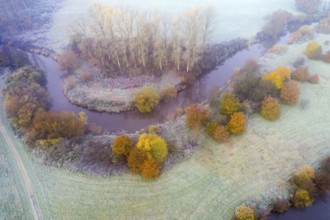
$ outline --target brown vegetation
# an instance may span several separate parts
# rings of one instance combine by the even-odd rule
[[[289,36],[288,41],[289,44],[295,43],[301,41],[308,41],[313,39],[315,34],[315,31],[313,27],[306,25],[305,25],[301,27],[295,32],[294,32]]]
[[[273,121],[279,118],[281,113],[281,110],[280,105],[276,99],[270,96],[268,96],[263,100],[261,108],[261,112],[260,112],[263,117],[268,120]]]
[[[166,101],[168,101],[176,97],[177,95],[177,91],[174,87],[170,86],[169,87],[163,88],[160,92],[160,99]]]
[[[222,126],[218,126],[215,130],[213,136],[216,141],[220,142],[224,142],[228,140],[229,136],[229,132],[228,132],[226,127],[221,125]]]
[[[317,74],[313,74],[314,75],[310,75],[308,78],[308,82],[312,84],[317,84],[319,81],[319,75]]]
[[[281,99],[285,104],[292,105],[298,102],[300,94],[300,91],[299,86],[297,82],[293,80],[287,82],[281,90],[280,93],[280,97]]]
[[[309,76],[308,69],[308,67],[299,67],[301,68],[297,68],[293,73],[291,78],[294,80],[298,81],[303,82],[307,80]]]
[[[77,67],[77,60],[76,56],[73,51],[64,51],[58,56],[57,60],[62,70],[66,70],[69,74],[73,72]]]
[[[295,0],[296,7],[301,11],[309,14],[316,13],[320,7],[321,6],[322,0]]]
[[[262,30],[263,32],[264,33],[270,37],[276,39],[283,33],[284,29],[287,24],[292,18],[292,14],[284,10],[278,10],[274,12],[271,15],[266,18],[267,20]]]
[[[112,151],[115,155],[120,156],[128,156],[130,152],[133,147],[133,141],[126,135],[120,135],[116,137],[116,138],[112,144]]]
[[[188,127],[194,128],[198,128],[202,126],[206,121],[208,117],[209,113],[210,112],[202,107],[201,107],[197,104],[192,104],[185,109],[186,115],[186,123]]]

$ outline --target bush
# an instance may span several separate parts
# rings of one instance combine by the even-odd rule
[[[145,160],[142,166],[141,173],[142,177],[149,179],[158,177],[160,174],[160,169],[158,163],[152,158],[147,158],[149,159]]]
[[[305,49],[305,53],[308,58],[310,59],[317,60],[321,58],[322,54],[322,48],[317,42],[313,41],[309,43]]]
[[[297,103],[298,100],[300,95],[300,90],[297,82],[292,80],[288,82],[287,82],[283,88],[281,89],[280,93],[280,97],[282,101],[286,104],[291,105]]]
[[[317,28],[318,32],[326,34],[329,34],[330,32],[330,16],[326,17],[328,18],[321,19],[318,25],[317,24]]]
[[[296,7],[301,11],[309,14],[316,13],[320,7],[322,2],[322,0],[295,0]]]
[[[293,199],[292,198],[293,206],[294,206],[298,208],[301,208],[310,206],[312,203],[312,199],[311,199],[308,191],[303,189],[298,189],[295,193]]]
[[[159,163],[163,163],[165,160],[168,154],[168,150],[167,145],[164,139],[155,134],[145,134],[145,133],[140,136],[136,145],[136,148],[140,149],[148,153],[155,161]]]
[[[283,54],[285,51],[286,53],[287,47],[288,46],[281,44],[275,44],[273,47],[268,50],[268,52],[276,54]]]
[[[215,131],[213,136],[215,140],[217,140],[219,142],[224,142],[228,140],[229,136],[229,132],[227,130],[225,126],[218,126]]]
[[[325,63],[330,63],[330,50],[328,51],[327,51],[325,55],[322,56],[322,61],[327,62]]]
[[[91,81],[92,77],[92,75],[88,72],[81,72],[79,76],[79,77],[81,81],[86,83],[87,82]]]
[[[255,219],[255,214],[254,210],[250,207],[246,205],[240,205],[240,206],[236,208],[234,216],[234,220],[255,220],[256,218]]]
[[[292,79],[298,81],[303,82],[307,80],[309,75],[308,72],[308,67],[301,67],[299,68],[298,68],[294,71],[292,75]]]
[[[64,51],[58,56],[57,60],[62,70],[66,70],[68,73],[72,73],[77,67],[77,60],[76,56],[73,51]]]
[[[173,87],[165,87],[167,88],[163,88],[160,92],[160,96],[161,100],[168,101],[171,99],[175,98],[177,95],[177,90]]]
[[[308,78],[308,82],[312,84],[317,84],[319,81],[319,75],[317,74],[313,74],[314,75],[310,75]]]
[[[139,111],[143,113],[147,112],[151,112],[155,106],[159,103],[160,99],[159,95],[154,88],[150,87],[144,87],[137,92],[134,97],[134,102],[136,107]]]
[[[136,173],[141,173],[142,168],[144,163],[147,159],[148,158],[147,154],[148,153],[143,150],[138,148],[134,148],[130,151],[129,155],[127,159],[127,164],[131,172]]]
[[[195,128],[201,127],[206,121],[208,117],[209,113],[210,112],[206,109],[204,109],[197,104],[193,104],[189,106],[188,106],[185,111],[186,111],[186,123],[188,127]]]
[[[305,165],[303,166],[295,172],[292,178],[293,178],[293,182],[296,186],[301,187],[310,182],[312,182],[315,177],[315,173],[313,168],[309,165]]]
[[[316,173],[315,177],[315,181],[316,187],[320,192],[325,192],[329,190],[330,186],[330,176],[326,173]]]
[[[268,120],[273,121],[279,118],[280,117],[281,111],[280,105],[276,99],[270,96],[268,96],[263,100],[261,108],[261,114],[264,118]]]
[[[262,78],[262,80],[269,81],[271,81],[277,89],[281,89],[284,85],[284,83],[285,81],[290,79],[291,75],[291,73],[290,69],[287,68],[282,66],[280,66],[275,69],[275,70],[265,74]]]
[[[290,208],[290,204],[288,200],[286,199],[277,199],[274,204],[274,206],[272,210],[272,212],[281,213],[285,212]]]
[[[130,152],[133,147],[133,141],[126,135],[119,135],[121,136],[117,136],[112,145],[112,152],[117,156],[128,156]]]
[[[234,94],[230,93],[227,93],[223,95],[220,102],[220,112],[223,114],[229,115],[233,114],[233,113],[238,111],[240,107],[240,103],[239,99],[236,98]]]
[[[229,122],[227,125],[228,130],[233,134],[234,134],[238,135],[244,133],[246,128],[246,120],[245,115],[241,112],[236,112],[231,115]]]
[[[208,134],[209,135],[213,137],[214,133],[218,126],[218,122],[214,120],[209,122],[208,121],[206,128],[206,130]]]

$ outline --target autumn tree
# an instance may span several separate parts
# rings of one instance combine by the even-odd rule
[[[117,136],[112,145],[112,151],[115,155],[120,156],[128,156],[130,152],[133,147],[133,141],[126,135],[120,135],[118,136]]]
[[[219,142],[223,142],[227,141],[229,137],[229,133],[226,127],[222,125],[221,125],[217,127],[214,132],[213,136],[215,140]]]
[[[194,128],[198,128],[202,126],[206,121],[208,117],[209,113],[210,112],[206,109],[205,109],[197,104],[192,104],[185,109],[186,115],[186,125],[189,127]]]
[[[308,191],[303,189],[298,189],[295,193],[293,198],[292,201],[294,206],[298,208],[301,208],[310,206],[312,203],[313,202]]]
[[[142,169],[144,163],[147,159],[147,152],[144,151],[144,150],[137,148],[133,148],[130,152],[129,156],[127,158],[127,164],[130,170],[135,173],[140,173]]]
[[[278,66],[274,71],[269,72],[264,75],[263,74],[262,80],[269,81],[271,81],[278,90],[280,90],[284,85],[285,81],[289,80],[291,77],[291,70],[288,68],[282,66]]]
[[[234,215],[234,220],[254,220],[256,219],[254,210],[250,207],[246,205],[240,205],[240,206],[236,208]]]
[[[305,52],[306,56],[311,59],[316,60],[320,59],[322,55],[322,49],[321,45],[320,45],[315,41],[310,42],[307,46],[306,45]]]
[[[307,80],[309,76],[308,71],[308,67],[301,67],[299,68],[298,68],[294,71],[292,75],[292,79],[298,81],[303,82]]]
[[[136,93],[134,97],[134,103],[136,107],[139,111],[143,113],[146,112],[151,112],[156,105],[157,105],[160,100],[160,96],[159,95],[153,87],[145,87],[136,92]]]
[[[233,93],[227,93],[223,95],[220,102],[220,112],[224,114],[229,115],[233,114],[233,113],[238,111],[240,107],[240,102]]]
[[[142,134],[139,138],[137,144],[136,143],[136,148],[140,149],[148,153],[156,162],[160,164],[164,162],[167,157],[168,153],[167,143],[166,143],[164,139],[159,136],[155,134]]]
[[[286,104],[291,105],[295,104],[299,100],[300,92],[299,86],[297,82],[293,80],[287,82],[281,90],[280,93],[280,97],[282,101]]]
[[[245,115],[241,112],[234,112],[230,117],[229,123],[227,125],[228,130],[233,134],[239,135],[240,134],[244,133],[246,128],[246,120]]]
[[[284,10],[277,10],[267,17],[266,18],[266,22],[262,30],[263,30],[263,32],[271,38],[277,39],[283,32],[285,27],[290,20],[292,19],[292,14]]]
[[[160,171],[159,164],[152,158],[147,158],[149,159],[145,160],[143,164],[141,169],[141,173],[142,177],[149,179],[158,177],[160,175]]]
[[[260,112],[263,117],[268,120],[273,121],[279,118],[281,113],[281,110],[280,105],[276,99],[270,96],[268,96],[263,100],[261,108],[261,112]]]

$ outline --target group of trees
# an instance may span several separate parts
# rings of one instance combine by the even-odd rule
[[[73,48],[80,55],[96,64],[105,73],[109,75],[118,74],[129,69],[138,68],[145,70],[156,70],[160,72],[166,68],[174,68],[178,71],[184,70],[189,72],[202,55],[207,43],[211,36],[216,15],[213,9],[209,8],[191,8],[181,14],[176,15],[171,18],[160,12],[143,12],[128,8],[114,8],[107,5],[97,4],[90,8],[90,22],[79,21],[72,25],[72,36]]]
[[[29,16],[30,8],[38,1],[36,0],[1,0],[0,3],[0,31],[3,32],[7,32],[14,33],[18,31],[23,31],[32,28],[33,25],[31,21],[30,14]]]
[[[133,140],[126,135],[119,135],[112,144],[111,153],[118,157],[124,157],[130,170],[134,173],[138,173],[145,178],[157,178],[160,174],[160,168],[166,159],[168,154],[168,150],[166,141],[154,132],[150,132],[141,134],[135,146]]]
[[[47,91],[45,88],[46,82],[46,78],[42,72],[32,67],[24,67],[17,70],[6,78],[4,91],[5,101],[5,109],[8,116],[11,120],[12,125],[23,133],[28,144],[35,144],[47,147],[63,139],[69,139],[74,137],[81,136],[84,132],[84,126],[87,122],[87,117],[84,113],[80,113],[78,118],[74,113],[60,112],[48,112],[51,105],[51,101]]]

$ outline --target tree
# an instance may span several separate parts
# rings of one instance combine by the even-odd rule
[[[310,42],[307,46],[306,45],[305,52],[306,56],[311,59],[316,60],[320,59],[322,55],[322,49],[321,45],[320,45],[315,41]]]
[[[126,135],[121,135],[117,136],[112,145],[112,151],[115,155],[119,156],[123,156],[122,155],[127,157],[128,156],[130,152],[133,147],[133,141]]]
[[[296,186],[301,187],[308,183],[313,181],[315,177],[315,172],[312,166],[308,165],[304,165],[294,173],[293,178],[293,182]]]
[[[280,105],[276,99],[270,96],[268,96],[263,100],[261,108],[261,114],[264,118],[268,120],[273,121],[279,118],[280,117],[281,111]]]
[[[209,111],[208,110],[201,107],[197,104],[192,104],[185,109],[186,115],[186,125],[189,127],[194,128],[198,128],[202,126],[206,121],[208,117],[209,113]]]
[[[135,94],[134,98],[134,102],[136,107],[139,111],[143,113],[146,112],[151,112],[153,109],[158,103],[160,99],[159,95],[155,90],[154,88],[150,87],[144,87]]]
[[[293,199],[293,205],[298,208],[301,208],[310,206],[312,203],[312,199],[311,199],[308,191],[303,189],[298,189],[295,193]]]
[[[164,162],[167,157],[168,153],[168,150],[167,145],[164,139],[159,136],[155,134],[145,134],[145,133],[140,136],[138,141],[136,145],[136,148],[140,149],[148,153],[156,162],[160,164]]]
[[[66,70],[68,73],[72,73],[77,67],[77,59],[75,53],[71,51],[63,51],[59,56],[57,59],[60,66],[62,70]]]
[[[270,16],[266,17],[267,20],[262,30],[263,30],[263,32],[271,38],[277,39],[283,33],[284,29],[287,24],[292,18],[292,14],[284,10],[278,10],[274,12],[273,12]]]
[[[254,220],[256,219],[254,211],[252,208],[246,205],[240,205],[240,206],[236,208],[235,212],[234,217],[235,220]]]
[[[227,126],[228,130],[233,134],[234,134],[238,135],[244,133],[246,128],[246,120],[245,115],[241,112],[236,112],[231,115],[229,122]]]
[[[240,102],[233,93],[227,93],[223,95],[220,102],[220,112],[224,114],[229,115],[233,114],[233,113],[238,111],[240,107]]]
[[[227,127],[220,125],[222,126],[219,126],[215,129],[213,137],[215,137],[213,138],[219,142],[223,142],[227,141],[229,137],[229,133],[226,128]]]
[[[145,160],[142,166],[141,173],[141,175],[145,178],[149,179],[158,177],[160,174],[160,169],[158,163],[152,158],[148,158],[150,159]]]
[[[297,82],[293,80],[287,82],[281,90],[280,93],[280,97],[282,101],[286,104],[291,105],[296,104],[299,99],[300,94],[300,90]]]
[[[290,79],[291,77],[291,70],[288,68],[281,66],[279,66],[273,71],[266,73],[262,78],[262,80],[268,80],[272,82],[279,91],[284,85],[284,82]]]
[[[301,11],[306,13],[311,14],[316,13],[320,7],[323,1],[321,0],[295,0],[296,7]]]
[[[142,168],[144,163],[147,159],[147,152],[144,151],[144,150],[137,148],[133,148],[130,152],[127,159],[127,164],[131,172],[137,173],[141,173]]]

